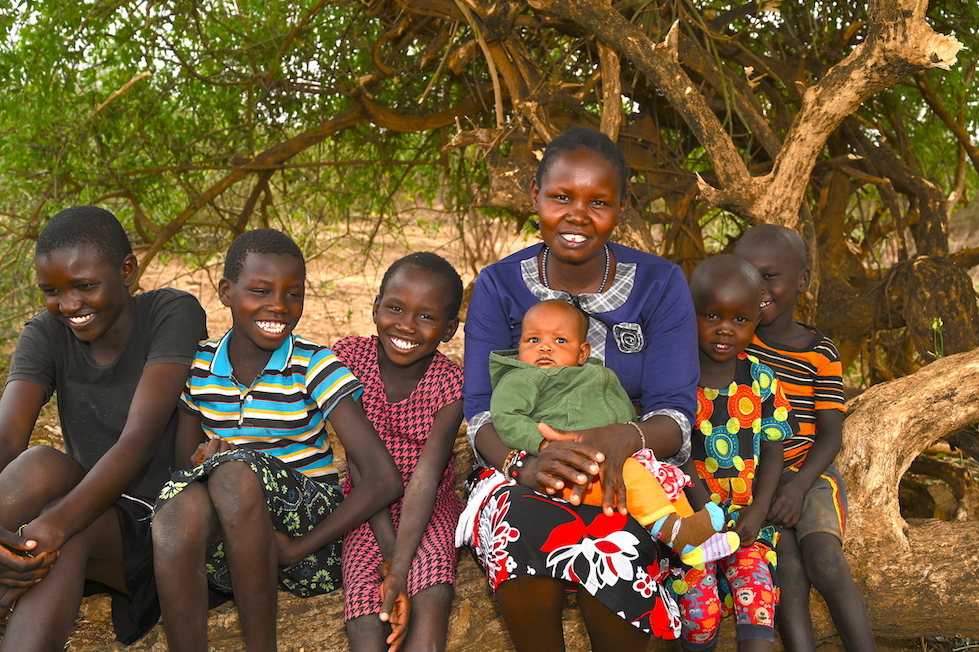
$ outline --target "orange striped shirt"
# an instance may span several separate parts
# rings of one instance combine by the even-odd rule
[[[797,434],[784,441],[785,468],[802,463],[817,435],[816,426],[816,411],[829,409],[845,411],[841,364],[838,351],[832,341],[814,327],[799,324],[814,334],[808,347],[796,349],[764,340],[756,334],[747,351],[772,368],[781,382],[784,393],[790,403],[799,426]]]

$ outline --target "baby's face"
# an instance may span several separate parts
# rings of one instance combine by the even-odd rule
[[[558,306],[540,305],[529,311],[523,321],[521,338],[518,347],[518,359],[526,363],[539,367],[552,367],[581,366],[587,359],[591,347],[583,338],[581,323],[574,314]]]

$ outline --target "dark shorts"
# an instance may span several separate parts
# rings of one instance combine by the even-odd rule
[[[799,520],[795,526],[796,538],[800,541],[810,534],[821,532],[832,534],[842,542],[845,529],[847,502],[845,487],[842,477],[836,468],[830,465],[826,470],[813,484],[805,496]],[[790,469],[783,472],[781,480],[783,483],[794,474],[794,470]]]
[[[107,592],[111,597],[111,608],[114,632],[119,641],[127,645],[136,641],[157,623],[160,617],[160,610],[153,570],[152,541],[150,530],[151,515],[153,504],[152,500],[124,493],[114,505],[120,529],[123,548],[123,572],[129,594],[125,594],[96,581],[85,581],[85,596]]]

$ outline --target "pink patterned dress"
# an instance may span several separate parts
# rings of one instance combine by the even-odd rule
[[[442,407],[461,399],[463,376],[462,368],[437,351],[427,371],[409,397],[397,403],[388,401],[380,375],[377,357],[378,337],[347,336],[335,344],[332,351],[364,385],[362,400],[366,414],[395,460],[406,487],[416,467],[437,413]],[[455,474],[451,456],[439,483],[432,515],[411,565],[407,582],[410,597],[435,584],[455,584],[455,569],[458,555],[454,539],[462,504],[454,492]],[[369,525],[364,523],[344,537],[342,559],[345,620],[379,612],[381,605],[379,590],[381,579],[378,569],[383,561],[378,545]],[[390,508],[395,527],[399,527],[403,501],[399,499]],[[342,484],[346,494],[353,487],[348,475]]]

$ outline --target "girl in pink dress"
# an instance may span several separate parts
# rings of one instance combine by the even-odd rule
[[[455,493],[452,449],[462,418],[462,368],[437,351],[438,345],[451,339],[458,326],[463,284],[456,270],[436,253],[414,253],[395,262],[386,272],[372,310],[378,334],[372,337],[350,336],[339,341],[332,351],[364,383],[363,408],[401,470],[405,488],[403,498],[345,536],[342,558],[345,616],[352,651],[396,649],[403,643],[409,649],[421,649],[436,641],[438,650],[444,650],[449,612],[454,590],[457,555],[454,536],[462,505]],[[369,482],[370,470],[351,468],[344,483],[345,492],[363,476]],[[408,605],[405,596],[410,597],[411,622],[407,618]]]

